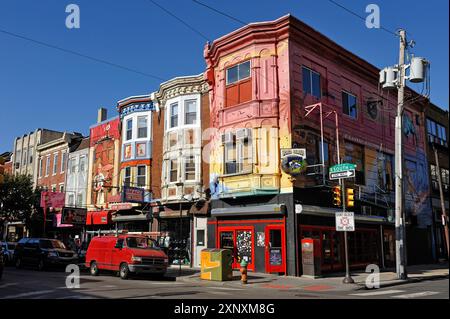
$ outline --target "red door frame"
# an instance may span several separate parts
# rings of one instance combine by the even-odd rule
[[[219,226],[217,230],[218,237],[216,243],[216,247],[221,249],[220,244],[220,236],[221,232],[233,232],[233,237],[234,247],[233,256],[237,256],[236,248],[237,250],[236,239],[236,235],[237,231],[242,230],[250,230],[252,233],[252,262],[248,264],[247,269],[253,271],[254,271],[255,267],[255,246],[254,237],[255,235],[254,230],[254,226]],[[238,269],[241,267],[233,257],[233,261],[232,268],[234,269]]]
[[[279,224],[277,225],[266,225],[265,230],[265,269],[266,273],[286,273],[286,244],[285,229],[284,224]],[[281,237],[282,243],[281,241],[282,248],[281,246],[282,254],[282,264],[278,266],[271,266],[269,261],[270,261],[269,251],[270,233],[270,229],[276,229],[281,230]]]

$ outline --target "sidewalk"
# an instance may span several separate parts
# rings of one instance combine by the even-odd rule
[[[243,285],[240,281],[240,275],[239,271],[233,271],[233,281],[209,281],[200,279],[200,269],[188,268],[183,268],[180,276],[178,276],[178,268],[171,267],[168,276],[175,276],[177,281],[192,283],[208,286],[214,286],[248,288],[254,287],[280,289],[300,289],[308,291],[350,291],[366,289],[365,282],[369,274],[362,271],[357,271],[350,273],[355,282],[354,284],[344,284],[342,281],[345,276],[345,273],[335,273],[316,279],[301,277],[288,276],[249,272],[248,277],[248,285]],[[440,264],[418,265],[407,267],[408,275],[408,280],[397,280],[396,277],[395,269],[389,269],[380,273],[380,288],[420,281],[448,278],[449,274],[449,268],[448,263],[442,263]]]

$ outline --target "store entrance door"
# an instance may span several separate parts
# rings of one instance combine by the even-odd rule
[[[240,263],[242,260],[246,260],[248,264],[247,268],[254,271],[254,252],[253,233],[254,235],[253,227],[240,226],[238,227],[219,227],[219,242],[220,248],[229,249],[233,252],[233,263],[232,265],[233,269],[240,269]]]
[[[269,225],[265,227],[265,263],[266,273],[285,273],[285,242],[284,227],[282,226]]]

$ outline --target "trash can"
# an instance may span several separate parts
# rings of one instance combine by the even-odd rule
[[[223,281],[232,280],[232,251],[228,249],[207,249],[209,248],[201,250],[201,273],[200,278],[206,280]]]

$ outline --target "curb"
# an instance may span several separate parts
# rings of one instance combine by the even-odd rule
[[[357,284],[361,287],[356,290],[368,290],[379,289],[389,287],[402,285],[412,283],[418,283],[424,281],[440,279],[448,279],[449,275],[435,275],[437,276],[432,276],[420,278],[410,278],[402,280],[395,279],[393,280],[388,281],[380,282],[380,287],[378,288],[366,288],[365,284]]]

